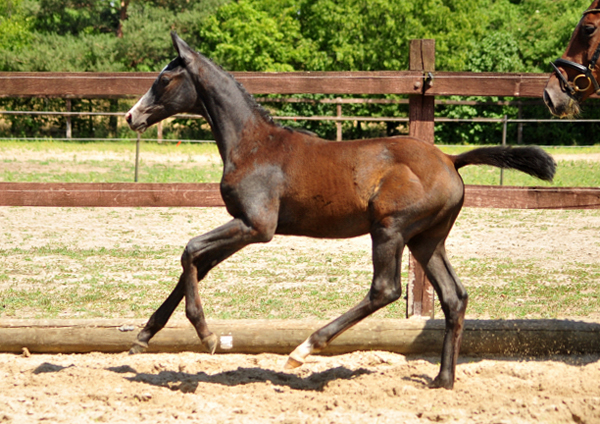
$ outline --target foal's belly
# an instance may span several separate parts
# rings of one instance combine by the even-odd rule
[[[371,223],[366,209],[347,205],[336,205],[332,203],[315,204],[311,207],[307,208],[297,204],[291,204],[285,201],[281,204],[276,234],[306,236],[318,238],[348,238],[363,235],[370,231]]]

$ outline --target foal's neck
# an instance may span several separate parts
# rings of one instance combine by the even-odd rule
[[[267,114],[232,76],[221,68],[203,56],[199,55],[201,61],[196,78],[196,86],[206,110],[207,117],[219,149],[220,154],[225,165],[231,160],[232,153],[242,142],[243,134],[253,127],[270,123],[270,119]]]

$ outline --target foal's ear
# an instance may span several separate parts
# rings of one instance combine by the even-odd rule
[[[194,57],[194,50],[190,48],[188,44],[184,40],[179,37],[175,31],[172,31],[171,34],[173,44],[180,57],[187,63],[191,62]]]

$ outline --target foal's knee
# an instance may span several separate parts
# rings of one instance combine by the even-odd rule
[[[381,289],[371,290],[370,295],[370,300],[379,308],[387,305],[394,302],[400,298],[402,293],[402,289],[401,285],[394,287],[386,287]]]

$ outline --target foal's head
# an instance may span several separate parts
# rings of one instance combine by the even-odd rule
[[[600,94],[600,86],[598,82],[600,75],[598,68],[600,60],[600,0],[594,0],[588,9],[584,12],[583,16],[574,31],[569,44],[563,56],[552,63],[554,71],[546,85],[543,96],[545,102],[552,114],[559,117],[573,117],[579,113],[581,103],[594,93]]]
[[[205,115],[205,108],[194,86],[192,68],[197,55],[177,34],[171,33],[174,46],[179,56],[168,64],[161,72],[148,91],[132,108],[126,115],[126,120],[132,130],[142,132],[150,126],[170,116],[184,112],[194,112]]]

